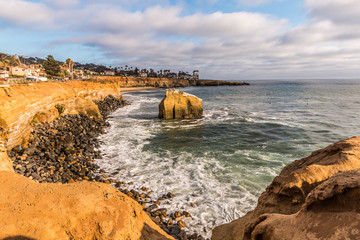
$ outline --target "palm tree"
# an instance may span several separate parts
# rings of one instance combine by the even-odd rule
[[[70,73],[70,78],[72,81],[73,77],[73,69],[74,63],[69,57],[66,61],[67,66],[68,65]]]

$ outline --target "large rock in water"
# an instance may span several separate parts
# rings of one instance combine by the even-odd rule
[[[256,208],[244,216],[230,223],[216,227],[213,231],[212,240],[257,239],[355,239],[360,236],[360,169],[360,154],[360,137],[354,137],[331,145],[325,148],[314,152],[308,157],[295,161],[284,168],[260,197]]]
[[[165,98],[162,101],[159,106],[159,118],[168,119],[182,119],[199,118],[202,116],[203,112],[202,104],[202,100],[197,97],[178,90],[167,90]]]
[[[81,239],[85,240],[96,239],[125,239],[158,240],[173,239],[157,226],[142,209],[139,204],[113,187],[107,184],[83,181],[70,184],[58,184],[38,183],[18,174],[12,172],[0,171],[0,239],[34,239],[45,240],[60,239]]]

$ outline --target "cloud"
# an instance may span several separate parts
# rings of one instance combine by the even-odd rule
[[[354,25],[360,25],[360,1],[356,0],[305,0],[305,5],[310,11],[310,16],[315,19],[319,19],[321,20],[325,19],[330,20],[337,24]]]
[[[80,4],[80,0],[43,0],[44,3],[56,8],[70,8],[78,6]]]
[[[261,5],[267,3],[273,2],[276,1],[280,1],[278,0],[239,0],[237,1],[241,4],[253,6]]]
[[[114,66],[124,64],[141,67],[170,68],[176,71],[182,69],[190,71],[194,68],[200,69],[202,77],[225,79],[307,78],[349,76],[358,76],[360,72],[360,43],[359,20],[360,4],[354,0],[305,0],[304,6],[309,13],[307,22],[292,28],[287,19],[280,19],[270,15],[252,12],[241,12],[225,13],[220,11],[207,14],[199,12],[190,14],[183,7],[170,5],[167,0],[152,0],[151,4],[140,9],[132,10],[132,8],[141,1],[89,0],[73,1],[43,0],[39,3],[22,0],[5,1],[1,0],[0,18],[14,24],[13,27],[24,26],[43,33],[47,31],[38,27],[51,22],[47,27],[53,26],[60,34],[52,38],[51,47],[63,52],[67,45],[85,46],[87,50],[91,49],[96,55],[103,54],[102,63]],[[259,4],[265,1],[251,1]],[[35,14],[25,14],[29,10]]]
[[[53,11],[44,4],[26,1],[18,0],[0,0],[0,19],[6,20],[12,23],[20,25],[25,25],[36,24],[38,23],[42,25],[46,25],[51,22],[52,22],[53,18]]]

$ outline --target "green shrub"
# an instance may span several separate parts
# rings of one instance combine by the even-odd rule
[[[59,113],[60,116],[63,112],[64,114],[65,109],[65,105],[63,104],[58,104],[55,106]]]

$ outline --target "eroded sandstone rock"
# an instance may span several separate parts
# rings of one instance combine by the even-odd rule
[[[83,181],[71,184],[59,184],[37,183],[27,178],[12,172],[0,171],[0,239],[7,238],[22,237],[32,239],[101,239],[173,239],[157,226],[147,215],[139,204],[111,186],[107,184]]]
[[[5,146],[5,142],[0,138],[0,171],[13,171],[13,164],[11,160],[8,156]]]
[[[265,214],[261,216],[256,224],[247,230],[245,234],[247,239],[267,239],[286,240],[290,239],[309,240],[332,239],[359,239],[360,233],[360,170],[352,170],[338,173],[331,177],[311,191],[307,197],[305,202],[300,211],[295,214],[288,215],[282,214]]]
[[[264,221],[264,216],[260,215],[271,213],[284,214],[288,215],[297,213],[305,204],[305,200],[316,187],[339,172],[360,169],[360,137],[355,137],[350,139],[344,140],[331,145],[323,149],[314,152],[308,157],[295,161],[284,168],[280,173],[267,188],[265,192],[259,197],[257,207],[246,215],[230,223],[216,227],[213,231],[212,240],[220,239],[224,240],[231,239],[250,239],[251,233],[251,229],[260,222]],[[275,238],[263,238],[266,239],[277,239]],[[243,235],[246,230],[247,234]]]
[[[101,115],[96,105],[92,100],[101,100],[109,95],[119,98],[121,97],[120,87],[113,83],[109,83],[105,84],[79,81],[72,81],[68,82],[50,82],[38,83],[31,86],[25,85],[18,85],[0,89],[0,137],[6,141],[6,146],[8,151],[17,145],[26,145],[26,141],[30,134],[31,130],[31,124],[39,122],[51,122],[61,115],[72,114],[85,114],[96,119],[100,119]]]
[[[182,119],[201,118],[203,111],[202,104],[202,100],[197,97],[178,90],[167,90],[165,98],[162,101],[159,106],[159,118],[166,119]]]

